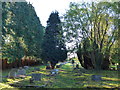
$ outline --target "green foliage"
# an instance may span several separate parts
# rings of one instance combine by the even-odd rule
[[[115,3],[103,2],[97,3],[91,2],[93,3],[81,3],[83,4],[75,3],[70,3],[70,8],[66,13],[64,16],[64,30],[66,33],[66,41],[69,42],[70,40],[74,40],[72,42],[76,43],[74,48],[78,48],[79,43],[81,43],[81,47],[80,47],[79,51],[85,53],[83,54],[87,53],[86,55],[86,59],[87,57],[91,59],[93,64],[94,64],[95,68],[100,68],[104,59],[106,59],[109,61],[112,45],[115,44],[116,40],[117,40],[116,35],[118,31],[118,28],[116,24],[114,23],[117,23],[118,17],[116,16],[118,12],[117,4]],[[80,51],[81,50],[83,51]]]
[[[50,15],[50,16],[47,22],[47,25],[44,38],[43,45],[42,50],[43,48],[42,53],[42,55],[41,55],[44,61],[50,61],[50,62],[55,64],[59,62],[57,61],[64,61],[67,57],[67,51],[65,45],[65,43],[63,37],[63,33],[60,19],[58,13],[59,12],[52,12]]]
[[[2,19],[3,23],[2,36],[3,42],[2,40],[3,52],[3,58],[7,58],[11,61],[18,59],[20,60],[22,57],[27,56],[34,56],[38,58],[40,58],[41,50],[42,39],[43,37],[44,31],[43,27],[40,22],[39,19],[36,14],[34,7],[26,2],[19,2],[11,3],[3,2],[2,5],[3,8],[2,13],[3,18]]]

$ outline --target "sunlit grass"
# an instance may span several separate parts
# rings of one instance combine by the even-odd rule
[[[2,83],[0,83],[0,90],[4,90],[2,89],[6,90],[10,89],[15,90],[21,90],[16,88],[10,86],[10,85]]]
[[[46,70],[45,67],[46,66],[35,66],[40,68],[40,71],[36,71],[32,72],[34,69],[34,67],[30,67],[32,68],[28,71],[27,70],[27,74],[37,73],[41,73],[42,75],[42,80],[40,81],[35,81],[33,84],[29,83],[29,78],[30,80],[31,76],[27,76],[26,78],[22,79],[17,79],[17,78],[13,80],[14,79],[7,79],[7,82],[4,82],[1,84],[0,85],[7,85],[11,88],[15,88],[8,85],[8,84],[12,83],[13,84],[24,85],[22,86],[27,85],[43,85],[47,84],[46,88],[85,88],[89,87],[94,88],[94,87],[101,88],[113,88],[120,87],[119,85],[120,79],[118,76],[118,72],[116,71],[99,71],[97,72],[93,70],[86,70],[82,69],[84,70],[79,69],[77,70],[73,70],[73,67],[71,63],[66,63],[68,64],[64,65],[60,68],[59,69],[59,74],[58,74],[54,76],[46,76],[50,74],[50,70]],[[102,81],[97,81],[99,82],[93,81],[91,80],[91,76],[93,75],[102,75]],[[5,70],[5,74],[7,73]],[[1,86],[1,87],[5,88],[2,86]],[[85,72],[82,72],[83,71]]]

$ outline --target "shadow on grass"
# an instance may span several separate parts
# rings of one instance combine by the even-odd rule
[[[30,70],[29,74],[34,73],[41,73],[43,74],[43,78],[42,81],[37,82],[30,84],[29,82],[29,78],[31,77],[29,77],[25,79],[21,79],[21,81],[19,78],[18,82],[14,82],[10,81],[12,85],[13,84],[17,84],[22,86],[29,85],[35,85],[39,86],[47,84],[46,85],[45,89],[46,88],[94,88],[92,89],[99,88],[116,88],[120,86],[118,86],[119,82],[119,77],[117,80],[117,76],[116,74],[117,72],[110,71],[106,71],[96,72],[92,70],[86,70],[82,68],[81,68],[77,70],[73,70],[72,65],[68,63],[67,65],[63,65],[60,69],[59,67],[60,71],[59,74],[58,74],[54,76],[47,76],[50,72],[50,70],[45,70],[47,69],[43,68],[39,71],[31,72]],[[91,79],[91,75],[102,75],[103,77],[103,81],[95,82],[97,81],[92,81]]]

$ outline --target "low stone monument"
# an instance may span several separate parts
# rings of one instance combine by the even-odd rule
[[[16,73],[17,69],[13,68],[13,70],[12,68],[8,75],[8,78],[14,79],[16,77]]]
[[[35,72],[36,71],[40,71],[40,68],[36,67],[34,67]]]
[[[26,75],[26,70],[21,67],[20,67],[17,72],[17,75]]]
[[[53,75],[58,74],[59,70],[60,69],[55,69],[51,71],[51,75]]]
[[[34,73],[31,75],[33,80],[36,81],[41,81],[42,77],[42,74],[40,73]]]
[[[101,81],[103,79],[101,77],[103,76],[99,75],[92,75],[91,78],[93,81]]]
[[[29,66],[24,66],[24,69],[27,70],[29,69]]]

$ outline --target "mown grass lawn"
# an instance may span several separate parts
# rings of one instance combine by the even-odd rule
[[[58,74],[54,76],[47,76],[50,74],[50,70],[46,70],[45,67],[46,66],[35,66],[40,68],[40,71],[38,71],[32,72],[33,68],[33,66],[29,71],[28,69],[27,74],[36,73],[40,73],[44,74],[42,76],[42,80],[40,81],[36,81],[32,84],[33,83],[29,83],[29,78],[30,80],[31,76],[27,76],[26,78],[22,79],[13,79],[15,80],[11,79],[3,78],[3,82],[1,83],[0,84],[0,88],[11,88],[18,89],[9,85],[10,84],[14,84],[23,86],[26,85],[38,85],[38,86],[42,85],[46,85],[45,89],[46,88],[93,88],[91,87],[96,88],[114,88],[119,87],[120,89],[120,84],[119,86],[120,81],[120,77],[118,77],[118,71],[98,71],[98,72],[91,70],[86,70],[82,68],[75,70],[73,70],[73,68],[71,64],[72,63],[68,63],[64,65],[60,68],[59,67],[59,71],[60,69],[59,74]],[[102,81],[97,81],[99,82],[93,81],[91,79],[91,75],[102,75]],[[3,75],[7,75],[9,70],[5,71],[3,71]]]

